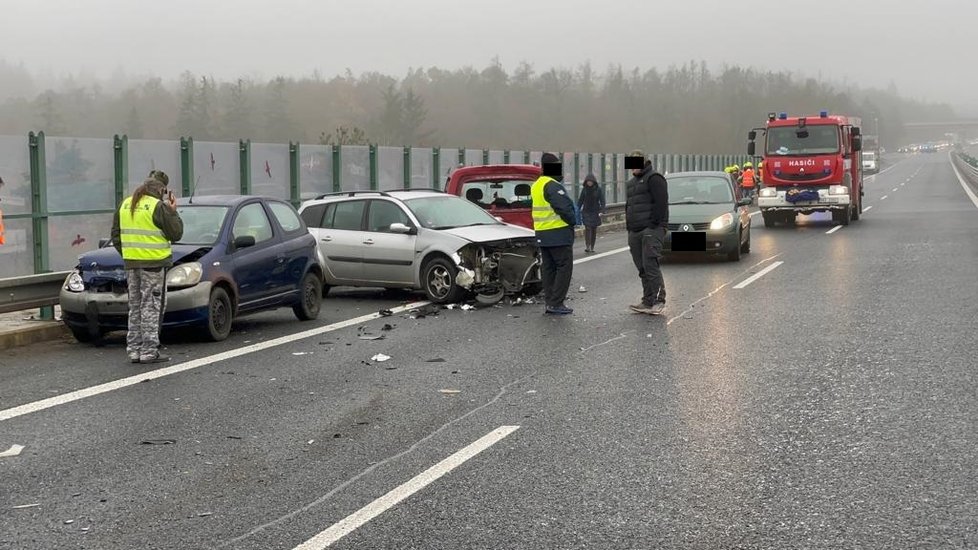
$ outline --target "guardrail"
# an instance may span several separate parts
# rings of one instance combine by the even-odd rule
[[[10,313],[35,308],[58,305],[60,290],[69,272],[54,272],[48,273],[0,279],[0,313]]]
[[[964,152],[957,152],[952,153],[952,157],[957,165],[965,175],[973,184],[978,185],[978,159]]]

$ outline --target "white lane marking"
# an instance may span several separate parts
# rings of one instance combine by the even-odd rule
[[[842,225],[838,225],[827,231],[826,230],[826,234],[831,234],[842,229],[843,226]]]
[[[783,261],[778,261],[769,266],[752,276],[738,284],[733,287],[735,289],[742,289],[754,282],[768,273],[772,271],[784,263]]]
[[[896,187],[892,189],[892,192],[897,192],[898,190],[898,188]]]
[[[49,408],[69,403],[89,397],[116,390],[144,382],[191,370],[218,362],[330,332],[384,317],[379,313],[374,313],[285,336],[189,361],[172,366],[125,378],[0,411],[0,422]],[[431,302],[423,301],[408,304],[390,309],[395,314],[427,305]]]
[[[683,317],[694,309],[696,305],[710,298],[723,289],[731,284],[737,279],[755,268],[780,256],[782,254],[780,253],[764,259],[751,266],[739,274],[737,276],[716,288],[705,296],[697,300],[680,313],[667,321],[667,326],[672,324],[675,321]]]
[[[904,186],[905,186],[906,182],[902,182],[900,185],[901,187]]]
[[[978,208],[978,198],[967,183],[955,164],[951,156],[951,154],[949,151],[948,156],[949,160],[957,178],[962,187],[976,208]]]
[[[295,548],[295,550],[320,550],[328,547],[343,537],[399,503],[503,439],[520,428],[520,426],[501,426],[423,472],[313,537]]]
[[[870,206],[866,206],[863,210],[863,213],[867,212],[874,207],[871,204]]]
[[[761,214],[761,211],[756,211],[749,214],[750,217]]]
[[[573,261],[575,265],[583,263],[605,257],[620,253],[628,250],[629,252],[630,248],[626,246],[606,252],[597,254],[590,256],[578,259]]]
[[[883,195],[885,196],[882,196],[880,200],[886,200],[888,197],[888,195]]]
[[[17,457],[25,447],[21,445],[14,444],[7,450],[1,453],[0,454],[0,458]]]

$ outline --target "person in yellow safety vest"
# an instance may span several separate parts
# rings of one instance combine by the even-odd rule
[[[559,315],[571,314],[574,310],[564,305],[570,285],[573,267],[573,258],[574,228],[577,218],[573,202],[560,182],[562,178],[562,168],[560,159],[552,153],[544,153],[541,158],[542,175],[531,185],[532,217],[537,243],[540,248],[542,260],[541,273],[546,306],[544,314]]]
[[[128,320],[127,353],[131,363],[158,363],[168,361],[169,357],[159,354],[159,334],[165,306],[166,269],[172,265],[171,243],[179,241],[183,235],[183,223],[177,211],[174,195],[167,190],[168,176],[161,171],[154,170],[134,192],[132,196],[125,199],[114,216],[111,234],[113,245],[123,258],[127,274],[129,315]]]
[[[741,180],[741,185],[743,189],[744,196],[753,198],[756,187],[755,175],[751,161],[744,162],[744,169]]]
[[[3,216],[2,209],[0,209],[0,245],[5,244],[5,230],[3,222]],[[4,183],[1,177],[0,180],[0,187],[2,187]]]

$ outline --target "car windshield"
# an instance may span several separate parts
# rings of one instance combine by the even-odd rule
[[[488,181],[470,181],[463,184],[461,196],[466,199],[482,206],[494,205],[498,207],[532,207],[532,200],[529,194],[534,180],[512,179],[510,180]]]
[[[784,156],[797,155],[828,154],[839,152],[839,143],[838,130],[836,126],[822,125],[810,125],[802,128],[796,126],[784,127],[777,127],[769,129],[767,136],[767,154],[772,155],[780,155]]]
[[[184,228],[183,236],[178,244],[203,245],[212,246],[217,240],[229,208],[225,206],[211,206],[183,205],[176,208],[183,222]]]
[[[733,201],[731,186],[726,178],[714,176],[674,176],[667,177],[669,201],[669,205],[680,204],[716,204],[729,203]]]
[[[495,225],[500,223],[479,206],[455,196],[426,197],[420,197],[403,201],[417,218],[422,226],[429,229],[447,229],[459,227],[478,225]]]

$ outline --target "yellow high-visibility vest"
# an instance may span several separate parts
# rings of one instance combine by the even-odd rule
[[[533,184],[531,188],[532,208],[532,217],[535,231],[558,229],[569,226],[557,213],[546,200],[544,196],[545,185],[553,179],[547,176],[540,176]]]
[[[161,230],[153,223],[153,213],[160,200],[150,196],[143,196],[136,207],[135,216],[131,211],[132,197],[125,198],[119,211],[120,219],[120,237],[122,248],[122,255],[125,260],[150,261],[158,261],[165,260],[172,255],[171,246]]]

